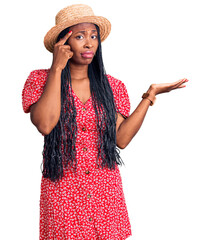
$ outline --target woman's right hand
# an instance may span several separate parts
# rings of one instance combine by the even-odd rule
[[[72,31],[70,31],[54,45],[53,57],[52,68],[59,69],[62,71],[65,67],[67,63],[68,60],[73,56],[73,52],[71,51],[71,47],[69,45],[65,45],[65,44],[68,39],[72,34]]]

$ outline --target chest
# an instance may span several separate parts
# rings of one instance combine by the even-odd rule
[[[96,131],[97,127],[96,125],[97,123],[95,111],[92,102],[92,98],[90,95],[89,97],[84,104],[82,101],[82,99],[78,98],[80,97],[76,95],[74,91],[72,91],[73,96],[74,98],[74,102],[77,114],[76,117],[77,124],[78,130],[83,130],[84,132],[84,129],[88,130]]]
[[[83,104],[84,106],[89,99],[91,97],[90,84],[89,80],[87,81],[79,82],[75,83],[75,81],[72,81],[72,90],[77,97]]]

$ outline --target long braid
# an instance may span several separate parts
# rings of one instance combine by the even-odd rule
[[[95,110],[97,121],[97,128],[99,137],[98,140],[98,152],[97,163],[100,156],[102,158],[102,162],[101,167],[107,167],[111,169],[115,169],[115,162],[119,165],[124,164],[119,154],[119,150],[116,146],[116,116],[117,107],[115,103],[113,93],[105,72],[104,66],[102,58],[102,53],[101,44],[98,45],[98,49],[95,57],[92,62],[89,66],[89,74],[91,90],[91,94],[93,95],[93,106]],[[100,29],[96,26],[98,33]],[[100,43],[100,39],[100,34],[98,34],[99,38],[99,43]]]
[[[75,146],[77,133],[76,114],[76,109],[74,106],[74,100],[71,89],[71,79],[69,67],[69,61],[61,74],[61,109],[60,118],[57,124],[50,134],[45,136],[45,139],[43,155],[43,176],[50,179],[54,181],[63,177],[64,171],[64,167],[73,167],[75,170],[77,166],[76,155],[76,148]]]

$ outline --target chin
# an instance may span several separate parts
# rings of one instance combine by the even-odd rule
[[[88,58],[86,59],[71,59],[71,62],[77,65],[89,65],[93,60],[93,58]]]
[[[85,59],[81,62],[83,63],[81,64],[88,65],[93,61],[93,58],[89,59]]]

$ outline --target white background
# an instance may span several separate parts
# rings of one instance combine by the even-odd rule
[[[132,240],[210,240],[210,155],[209,151],[210,121],[209,105],[210,57],[210,9],[208,5],[209,1],[177,0],[109,1],[65,1],[39,1],[3,1],[0,6],[1,38],[1,126],[1,172],[0,176],[1,184],[0,212],[1,224],[1,239],[8,240],[16,239],[27,240],[37,240],[39,236],[39,202],[43,138],[30,121],[29,115],[24,114],[21,105],[21,94],[23,86],[27,77],[32,70],[50,67],[52,58],[51,54],[44,48],[43,41],[44,36],[49,29],[54,26],[54,17],[60,9],[74,3],[86,3],[91,5],[96,15],[106,16],[112,22],[112,30],[110,35],[103,45],[103,51],[105,66],[108,73],[122,80],[127,87],[133,111],[141,100],[142,93],[146,91],[151,83],[172,82],[185,77],[190,80],[186,88],[157,96],[156,104],[150,108],[142,127],[127,148],[120,152],[126,166],[120,167],[127,206],[132,227]]]

